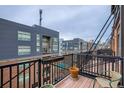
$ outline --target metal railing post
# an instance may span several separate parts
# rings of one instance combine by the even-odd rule
[[[41,59],[39,59],[38,66],[38,86],[40,89],[41,85]]]
[[[74,65],[73,60],[74,62],[73,57],[73,53],[72,56],[72,67]]]
[[[122,86],[124,86],[124,58],[121,59],[122,64],[121,67],[122,79]]]

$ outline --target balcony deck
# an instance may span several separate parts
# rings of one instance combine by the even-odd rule
[[[90,78],[82,76],[79,76],[79,79],[77,80],[72,79],[70,75],[68,76],[63,80],[54,86],[57,88],[93,88],[93,84],[94,80]],[[95,88],[99,88],[100,87],[96,82]]]

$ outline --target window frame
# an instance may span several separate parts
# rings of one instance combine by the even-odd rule
[[[21,41],[31,41],[31,33],[24,31],[18,31],[18,40]]]
[[[31,53],[31,46],[29,46],[19,45],[18,48],[18,56],[26,55],[30,55]],[[27,48],[27,52],[26,50]]]

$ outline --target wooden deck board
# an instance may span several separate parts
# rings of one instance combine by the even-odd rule
[[[79,79],[77,80],[72,79],[70,75],[68,76],[63,80],[54,86],[57,88],[93,88],[94,79],[93,81],[93,79],[82,76],[79,76]],[[96,83],[95,87],[99,87],[100,86]]]

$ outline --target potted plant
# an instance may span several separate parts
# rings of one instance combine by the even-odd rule
[[[76,65],[73,65],[73,66],[69,68],[69,72],[70,72],[72,78],[76,78],[77,80],[78,77],[79,69],[80,68],[76,67]]]

